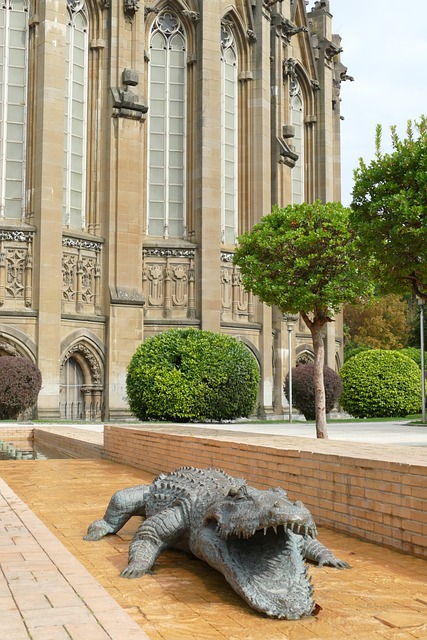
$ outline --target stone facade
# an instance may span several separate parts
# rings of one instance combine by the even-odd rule
[[[5,0],[1,17],[0,71],[5,91],[0,114],[0,354],[21,354],[37,363],[44,379],[38,405],[38,417],[104,419],[128,416],[125,383],[127,365],[139,342],[167,328],[190,326],[230,334],[245,342],[258,361],[262,375],[259,397],[260,414],[282,415],[287,406],[282,389],[289,364],[289,330],[278,310],[266,307],[243,289],[239,271],[231,262],[237,236],[250,228],[277,203],[283,207],[291,202],[340,200],[340,83],[348,77],[340,58],[340,37],[333,34],[329,0],[317,0],[308,12],[305,0],[181,0],[61,0]],[[338,317],[325,334],[327,364],[337,370],[342,362],[342,325]],[[301,321],[292,328],[292,362],[311,359],[311,337]]]

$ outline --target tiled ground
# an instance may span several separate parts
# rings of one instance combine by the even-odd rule
[[[139,522],[135,519],[131,520],[119,535],[108,537],[96,543],[85,542],[82,538],[88,524],[102,515],[112,493],[119,488],[150,481],[150,474],[106,461],[82,460],[50,460],[46,461],[0,462],[0,475],[56,536],[145,631],[151,640],[345,640],[400,640],[427,639],[427,562],[368,544],[327,530],[321,530],[319,538],[340,557],[349,561],[353,568],[348,571],[338,571],[331,568],[311,568],[317,602],[322,608],[318,616],[297,622],[270,620],[256,614],[235,594],[219,574],[194,558],[172,551],[163,554],[153,573],[136,580],[125,580],[118,576],[126,561],[128,544]],[[18,636],[6,636],[12,640],[18,640]]]

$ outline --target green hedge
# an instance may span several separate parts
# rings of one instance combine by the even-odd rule
[[[409,414],[418,413],[421,409],[421,384],[420,369],[412,359],[398,351],[388,350],[368,350],[357,354],[345,363],[339,372],[343,382],[343,391],[340,398],[340,403],[345,410],[356,418],[393,417],[403,417]]]
[[[148,339],[138,347],[129,365],[126,379],[128,399],[131,411],[141,420],[163,420],[183,422],[229,420],[250,415],[255,407],[260,377],[256,359],[242,342],[226,335],[192,329],[167,331]]]

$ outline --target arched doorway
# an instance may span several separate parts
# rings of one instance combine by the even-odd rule
[[[69,420],[82,420],[84,413],[84,397],[83,392],[84,378],[82,370],[79,364],[74,358],[70,357],[66,361],[62,367],[60,381],[60,417]]]
[[[104,414],[103,401],[103,389],[101,367],[100,363],[92,350],[85,344],[79,342],[71,347],[66,353],[62,361],[60,376],[60,418],[68,420],[76,420],[98,421],[102,419]]]

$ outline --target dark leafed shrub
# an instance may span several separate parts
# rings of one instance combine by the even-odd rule
[[[37,366],[25,358],[18,356],[4,356],[0,358],[0,419],[16,419],[21,412],[31,407],[36,402],[42,383],[41,373]]]
[[[132,411],[140,420],[167,420],[180,422],[216,420],[228,420],[250,415],[255,406],[260,376],[256,360],[243,343],[229,336],[206,331],[186,329],[167,331],[148,339],[138,347],[129,365],[126,379],[129,404]]]
[[[307,420],[315,420],[315,393],[313,379],[313,364],[305,364],[292,369],[292,404],[300,411],[301,411]],[[342,391],[342,382],[340,377],[334,370],[329,367],[324,367],[324,382],[325,388],[326,410],[327,413],[332,410]],[[284,389],[286,397],[289,402],[289,374],[285,381]]]
[[[403,417],[410,414],[419,412],[421,408],[421,382],[420,369],[412,359],[398,351],[380,349],[365,351],[355,356],[343,365],[340,374],[343,381],[343,391],[340,401],[343,408],[356,418],[388,417]]]

